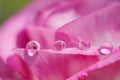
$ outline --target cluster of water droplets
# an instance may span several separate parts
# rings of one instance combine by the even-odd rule
[[[30,55],[28,56],[32,56],[38,51],[40,51],[41,47],[41,46],[38,41],[32,40],[33,41],[29,41],[26,45],[26,47],[27,53]],[[112,53],[113,49],[113,45],[112,44],[108,42],[103,42],[105,43],[102,43],[98,49],[98,52],[101,54],[108,54]],[[60,40],[56,41],[55,42],[53,45],[53,48],[51,48],[55,51],[61,51],[65,49],[66,49],[66,43],[64,41]],[[80,43],[79,41],[77,48],[83,51],[89,50],[90,46],[91,48],[91,43],[87,41],[81,41]]]
[[[26,49],[29,56],[33,56],[36,52],[40,51],[41,47],[40,43],[38,41],[32,40],[33,41],[29,41],[26,45]],[[64,41],[60,40],[56,41],[53,45],[53,48],[51,48],[55,51],[60,51],[65,49],[66,47],[66,43]]]

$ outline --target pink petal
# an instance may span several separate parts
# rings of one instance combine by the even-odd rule
[[[102,0],[98,2],[98,0],[95,3],[94,0],[91,0],[91,2],[90,4],[88,0],[82,1],[78,1],[80,0],[74,1],[69,0],[67,1],[47,0],[45,3],[44,0],[36,0],[30,3],[27,7],[22,10],[17,14],[9,19],[2,25],[2,29],[0,31],[1,32],[0,39],[1,48],[0,49],[1,52],[4,53],[6,53],[13,48],[20,47],[24,47],[26,43],[30,40],[29,36],[26,30],[27,30],[27,28],[28,24],[34,26],[32,27],[38,26],[42,27],[46,27],[45,25],[49,24],[48,25],[48,27],[52,27],[55,23],[57,23],[61,22],[61,16],[59,17],[55,16],[58,15],[64,12],[65,10],[65,13],[64,18],[65,16],[67,20],[59,25],[58,26],[59,28],[62,24],[63,25],[76,18],[76,16],[79,17],[79,16],[88,14],[96,10],[104,7],[109,5],[110,2],[106,0]],[[70,13],[76,11],[81,14],[80,15],[76,13],[74,14]],[[47,19],[47,17],[44,18],[44,16],[47,16],[47,14],[49,15]],[[68,17],[72,15],[74,16],[71,18]],[[2,54],[2,56],[7,56],[4,54],[4,55]],[[68,13],[69,13],[71,14],[69,16]],[[71,8],[74,7],[74,9]],[[58,5],[57,7],[55,6]],[[10,38],[9,40],[7,39]],[[51,12],[52,10],[52,14]],[[41,17],[42,15],[43,17]],[[57,27],[56,25],[55,27]],[[79,5],[80,4],[82,5]],[[63,22],[63,19],[62,20]],[[56,21],[58,22],[55,22]]]
[[[16,72],[20,74],[18,75],[21,75],[22,79],[27,79],[25,80],[29,79],[27,80],[32,80],[33,76],[31,71],[27,65],[22,59],[19,55],[16,54],[12,56],[7,59],[7,62],[10,67]]]
[[[9,51],[10,50],[17,47],[21,47],[25,46],[26,42],[30,41],[29,40],[29,37],[26,31],[28,24],[28,23],[32,24],[31,21],[35,17],[37,12],[40,10],[41,10],[45,7],[54,3],[55,2],[57,1],[55,0],[47,0],[47,2],[44,2],[44,0],[34,0],[36,1],[32,1],[27,7],[22,10],[17,14],[9,19],[3,24],[1,29],[0,32],[1,33],[0,38],[0,45],[1,43],[0,51],[3,53],[8,53]],[[2,58],[4,56],[5,58],[6,54],[2,54]],[[20,42],[18,43],[17,44],[17,39]]]
[[[97,47],[101,44],[100,43],[107,41],[113,44],[115,45],[113,46],[118,46],[119,44],[118,45],[120,38],[119,32],[120,22],[120,4],[118,3],[116,3],[112,5],[95,12],[81,19],[82,18],[73,21],[66,25],[60,28],[56,31],[56,40],[60,40],[59,39],[63,40],[67,43],[70,42],[69,45],[69,47],[77,45],[78,43],[75,42],[80,41],[89,41],[93,46]],[[73,37],[75,38],[71,38],[71,36]],[[71,44],[74,43],[74,45]]]
[[[58,28],[66,24],[66,23],[70,23],[68,22],[72,21],[77,18],[80,18],[95,11],[107,6],[112,2],[105,0],[83,0],[85,1],[80,0],[72,1],[68,0],[68,1],[59,2],[52,5],[53,6],[49,8],[44,11],[42,12],[44,13],[39,13],[39,16],[37,16],[37,20],[40,15],[45,16],[41,21],[41,18],[39,22],[42,22],[43,25],[51,27]],[[65,18],[62,18],[63,17]]]
[[[19,80],[20,78],[20,76],[15,72],[11,69],[10,68],[7,64],[5,64],[0,58],[0,79],[9,80]],[[18,78],[18,76],[19,76],[19,77]]]
[[[39,79],[43,79],[43,80],[47,78],[47,80],[55,80],[59,78],[60,80],[65,79],[78,72],[92,64],[98,61],[98,57],[94,56],[88,56],[77,54],[64,54],[66,53],[58,54],[49,54],[52,53],[48,51],[48,52],[41,51],[41,53],[37,55],[37,57],[36,58],[32,57],[33,63],[30,62],[30,57],[21,58],[19,55],[15,55],[9,58],[8,61],[9,64],[11,68],[12,68],[20,74],[25,80],[26,78],[30,80],[35,78],[34,74],[31,73],[35,73]],[[79,19],[69,24],[64,28],[59,29],[57,33],[57,39],[64,39],[60,36],[65,36],[65,38],[64,38],[66,41],[70,41],[70,44],[68,43],[69,46],[75,46],[78,42],[80,40],[88,40],[92,43],[96,44],[102,42],[101,39],[102,38],[106,40],[103,35],[99,35],[103,37],[97,37],[94,35],[92,34],[96,34],[98,35],[102,33],[102,31],[105,31],[109,33],[114,36],[116,44],[118,43],[119,39],[119,35],[115,34],[120,32],[116,32],[118,28],[120,22],[119,18],[119,14],[120,12],[118,11],[120,7],[118,3],[114,5],[107,8],[102,9],[102,11],[94,12],[96,13],[89,15],[91,16],[86,16],[86,17],[80,20]],[[40,14],[41,16],[41,12],[38,11],[49,5],[53,4],[54,0],[51,3],[51,0],[48,0],[48,3],[45,2],[40,0],[36,0],[36,1],[32,3],[26,8],[17,15],[12,18],[6,23],[3,25],[2,34],[0,38],[1,42],[0,41],[1,46],[0,51],[3,53],[9,52],[10,49],[17,47],[21,47],[25,46],[26,42],[28,42],[30,39],[31,38],[33,39],[40,40],[43,46],[46,42],[47,42],[47,45],[49,48],[54,39],[52,39],[51,40],[49,44],[48,45],[48,41],[43,41],[46,40],[50,39],[49,38],[48,36],[49,32],[46,35],[44,29],[40,29],[42,33],[36,32],[33,34],[29,34],[33,31],[31,30],[26,30],[29,28],[25,27],[29,24],[35,27],[36,21],[39,22],[39,17],[37,21],[36,18],[36,16]],[[96,5],[94,6],[98,6],[97,8],[89,9],[88,5],[86,11],[83,10],[87,7],[85,5],[87,5],[87,0],[86,0],[85,4],[82,9],[81,7],[80,10],[85,15],[90,13],[93,11],[105,6],[107,6],[105,0],[105,5],[101,2],[102,6]],[[53,26],[53,22],[50,22],[50,24],[48,20],[49,27]],[[49,31],[53,38],[53,32],[49,30],[47,31]],[[56,18],[61,18],[57,16],[55,16],[55,20],[54,18],[52,19],[56,21]],[[65,22],[61,23],[58,26],[66,24],[66,22],[64,23]],[[39,39],[38,39],[39,35],[43,35],[39,37],[41,38],[42,36],[43,40]],[[0,53],[2,57],[5,55],[9,55],[7,54],[2,54]],[[113,42],[114,40],[110,38],[110,42]],[[89,35],[88,35],[84,32],[87,31]],[[60,32],[65,35],[62,35],[58,32]],[[43,5],[38,5],[41,3],[43,3]],[[98,24],[94,24],[94,20],[96,23]],[[63,65],[63,67],[60,67],[60,65]],[[35,33],[35,35],[37,34],[38,36],[34,36]],[[89,5],[90,7],[93,3]],[[97,33],[96,30],[99,30]],[[72,21],[73,19],[72,17],[72,19],[70,18]],[[64,73],[68,73],[67,75]],[[70,28],[66,27],[69,26]],[[62,10],[64,8],[63,6]],[[115,21],[115,22],[113,21],[114,19]],[[78,25],[77,26],[77,27],[74,26]],[[7,39],[11,38],[10,39],[10,40]],[[107,41],[109,39],[108,37]],[[24,59],[25,61],[25,62],[23,61]],[[70,63],[69,64],[69,65],[66,64]],[[83,27],[86,26],[88,27]],[[38,30],[33,30],[36,31]],[[74,30],[75,32],[72,31]],[[18,43],[16,42],[19,41]],[[34,22],[35,20],[35,24]],[[92,39],[91,37],[92,35]],[[22,42],[22,46],[21,44]],[[31,70],[32,68],[32,72]]]
[[[28,33],[31,40],[35,40],[39,42],[41,46],[41,48],[46,48],[44,49],[51,48],[52,48],[52,46],[55,41],[55,37],[54,36],[55,31],[53,28],[52,30],[48,28],[36,27],[29,27],[27,30]],[[19,43],[19,42],[18,41],[18,43]]]
[[[69,80],[79,80],[77,79],[83,80],[87,80],[85,79],[92,80],[119,80],[120,79],[119,75],[120,77],[120,68],[119,70],[120,64],[120,57],[119,59],[120,55],[120,51],[119,50],[115,52],[112,53],[114,54],[112,54],[101,59],[101,60],[85,69],[71,77],[71,78],[66,79]]]
[[[24,72],[24,74],[29,76],[30,75],[26,73],[28,72],[24,68],[24,67],[22,68],[18,66],[23,66],[27,64],[28,67],[32,70],[32,74],[36,75],[40,80],[62,80],[66,79],[72,75],[82,70],[83,69],[84,69],[90,65],[98,61],[98,57],[96,56],[88,56],[77,54],[64,54],[68,52],[67,51],[59,52],[58,54],[55,50],[55,52],[50,50],[41,50],[38,54],[37,52],[34,56],[30,56],[25,52],[27,51],[18,51],[19,55],[23,54],[22,55],[21,57],[25,62],[26,63],[22,62],[18,62],[20,58],[19,58],[15,55],[11,56],[8,61],[13,61],[13,59],[18,59],[14,61],[16,62],[14,63],[9,63],[14,66],[11,67],[15,68],[16,71],[19,71],[20,68],[20,71]],[[17,62],[17,66],[16,64]]]

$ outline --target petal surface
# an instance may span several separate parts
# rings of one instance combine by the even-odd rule
[[[120,51],[119,50],[114,52],[113,53],[113,54],[106,56],[96,63],[92,65],[80,72],[76,74],[70,78],[66,79],[69,80],[92,80],[90,79],[95,80],[119,80],[120,79],[119,75],[120,77],[120,71],[119,67],[120,65],[120,61],[119,57],[120,55]]]
[[[84,17],[85,18],[75,20],[58,29],[56,32],[56,40],[60,40],[58,39],[64,40],[67,44],[69,41],[69,47],[73,46],[76,46],[77,45],[79,41],[89,41],[92,45],[94,47],[99,47],[99,45],[103,42],[109,42],[113,44],[114,46],[118,46],[119,44],[118,45],[120,38],[119,32],[120,18],[120,4],[118,3],[116,3],[112,5],[97,11],[91,14]],[[73,38],[70,37],[75,37]],[[73,44],[74,42],[74,45]]]
[[[36,54],[33,55],[35,56],[29,56],[29,54],[25,52],[27,51],[25,50],[21,51],[20,49],[17,54],[20,55],[21,55],[21,60],[22,58],[23,62],[18,62],[18,60],[19,60],[18,57],[15,55],[11,56],[8,60],[8,62],[14,60],[12,59],[18,59],[14,61],[16,62],[14,63],[10,63],[12,66],[14,70],[14,67],[16,71],[19,71],[20,68],[25,74],[27,74],[28,77],[29,75],[27,73],[28,70],[20,67],[18,66],[22,66],[26,65],[31,69],[32,73],[32,74],[36,75],[38,79],[43,80],[64,80],[76,73],[82,70],[83,69],[84,69],[90,65],[98,61],[99,60],[98,56],[92,55],[94,56],[90,55],[88,56],[80,54],[64,54],[68,52],[69,51],[64,51],[62,52],[58,51],[58,52],[50,50],[41,50],[41,51],[36,53]],[[17,66],[16,64],[17,62]],[[17,68],[19,69],[16,69]]]
[[[21,78],[21,76],[17,73],[12,70],[0,57],[0,80],[2,79],[5,80],[20,80]]]

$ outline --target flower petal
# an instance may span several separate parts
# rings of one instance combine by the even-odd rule
[[[31,40],[35,40],[39,42],[41,46],[41,48],[47,49],[48,48],[52,48],[53,42],[54,44],[55,39],[54,35],[55,31],[54,29],[45,28],[39,27],[28,27],[27,31]]]
[[[10,68],[11,67],[15,72],[19,73],[22,78],[23,79],[27,79],[32,80],[33,76],[31,71],[27,65],[22,59],[19,55],[15,54],[16,55],[10,56],[7,60],[7,62]]]
[[[119,31],[120,23],[120,13],[119,8],[120,10],[120,4],[118,3],[116,3],[112,5],[105,8],[99,10],[81,19],[82,18],[73,21],[66,25],[58,29],[58,31],[56,31],[56,40],[60,40],[59,39],[63,40],[67,43],[66,41],[72,42],[73,42],[74,41],[76,45],[77,45],[75,41],[77,40],[78,41],[88,41],[93,44],[91,45],[97,47],[101,44],[100,43],[107,41],[115,45],[116,46],[120,45],[118,44],[120,39]],[[66,38],[60,37],[62,36],[66,36]],[[75,38],[72,38],[72,41],[71,40],[71,36]],[[69,46],[73,46],[71,43]]]
[[[41,50],[41,51],[37,53],[33,56],[29,56],[27,52],[26,54],[26,51],[18,51],[19,56],[20,55],[22,54],[21,58],[22,58],[27,65],[32,71],[32,73],[36,75],[39,78],[37,79],[44,80],[62,80],[66,79],[72,75],[82,70],[83,69],[84,69],[90,65],[98,61],[99,60],[97,56],[95,56],[89,55],[89,56],[78,54],[64,54],[68,52],[67,51],[63,51],[58,53],[55,51],[45,50]],[[17,65],[18,67],[24,64],[21,64],[21,62],[17,62],[17,60],[16,61],[15,59],[16,63],[9,63],[11,64],[15,67],[14,65],[17,63],[19,65]],[[18,57],[14,56],[7,61],[9,61]],[[24,72],[24,69],[23,70]]]
[[[101,60],[85,69],[76,74],[70,78],[66,79],[69,80],[79,80],[77,79],[83,80],[87,80],[85,79],[92,80],[90,79],[95,80],[119,80],[120,70],[119,68],[120,64],[120,57],[119,59],[120,55],[120,51],[119,50],[114,52],[112,53],[114,54],[112,54],[101,59]]]
[[[35,17],[37,12],[40,10],[41,10],[45,7],[54,3],[55,2],[57,1],[55,0],[47,0],[47,2],[44,2],[44,0],[34,0],[36,1],[32,1],[27,7],[22,10],[17,14],[9,19],[3,24],[1,29],[0,32],[1,33],[0,38],[0,45],[1,43],[0,51],[3,53],[8,53],[9,51],[10,50],[17,47],[22,47],[26,44],[25,43],[29,41],[29,37],[26,32],[26,26],[28,26],[28,23],[32,24],[31,21]],[[6,55],[5,54],[1,54],[3,58],[3,56],[5,57]],[[17,43],[17,40],[21,42]],[[10,40],[7,39],[10,38]],[[21,44],[22,42],[22,46]]]
[[[4,61],[0,58],[0,80],[2,79],[7,80],[20,80],[20,76],[15,72],[13,72],[13,70],[6,64],[4,63],[6,62],[2,62]]]
[[[47,26],[50,27],[56,23],[59,23],[60,21],[57,21],[58,20],[58,18],[60,18],[61,21],[61,17],[55,17],[55,20],[54,20],[54,17],[52,18],[52,16],[56,16],[57,13],[58,13],[59,16],[59,12],[61,14],[62,9],[64,13],[64,10],[63,9],[65,9],[65,6],[66,8],[70,8],[71,9],[71,7],[74,7],[79,12],[79,10],[83,12],[80,12],[81,14],[88,14],[98,9],[102,8],[106,6],[109,4],[109,1],[106,0],[101,0],[101,1],[97,0],[95,3],[94,0],[91,0],[91,3],[90,4],[88,0],[82,1],[80,0],[81,1],[77,0],[77,1],[71,1],[71,0],[66,1],[66,0],[60,1],[59,0],[47,0],[47,2],[44,2],[44,0],[35,0],[35,1],[31,2],[31,4],[28,5],[28,6],[19,12],[19,13],[7,20],[2,26],[2,27],[0,31],[1,32],[1,35],[0,35],[0,44],[1,44],[1,48],[0,48],[1,50],[0,51],[2,51],[2,53],[7,53],[8,51],[11,50],[12,48],[21,47],[25,46],[26,42],[28,42],[30,39],[29,39],[29,35],[27,34],[27,32],[26,32],[26,26],[28,26],[28,24],[32,25],[34,27],[36,26],[36,23],[39,23],[40,25],[37,25],[37,26],[40,26],[41,25],[41,27],[45,27],[45,25],[42,25],[42,22],[46,22],[47,21],[47,23],[44,24],[50,23],[51,24],[51,20],[50,20],[50,22],[49,22],[49,19],[47,19],[45,18],[44,20],[41,16],[43,16],[46,15],[47,13],[49,13],[49,15],[51,15],[51,19],[52,19],[52,25]],[[65,23],[62,23],[62,25],[66,24],[66,21],[68,22],[74,19],[73,18],[72,19],[68,17],[68,14],[67,13],[69,13],[69,10],[65,10],[66,11],[65,16],[66,16],[67,20],[65,20]],[[56,9],[52,12],[56,14],[52,14],[52,15],[49,13],[49,10],[52,10],[54,8]],[[57,8],[55,8],[56,7],[56,4],[59,4]],[[86,9],[86,4],[87,6],[90,6]],[[72,10],[73,13],[75,10]],[[99,4],[99,5],[95,5],[95,4]],[[52,8],[50,6],[53,6]],[[43,19],[43,21],[40,20]],[[61,24],[59,25],[59,28]],[[10,40],[7,39],[10,38]],[[39,4],[41,4],[40,6]],[[60,9],[58,10],[58,8]],[[31,13],[30,15],[29,13]],[[79,17],[79,15],[77,17]],[[56,20],[57,22],[55,22]],[[56,25],[55,27],[57,27]],[[23,44],[21,45],[21,43]],[[78,5],[81,4],[81,5]],[[71,13],[71,10],[70,13]],[[57,13],[54,12],[57,12]],[[57,11],[58,10],[58,12]],[[59,10],[61,10],[59,11]],[[77,14],[75,13],[75,14]],[[71,14],[70,15],[71,16]],[[56,19],[57,18],[57,20]],[[17,41],[17,40],[19,40]],[[8,45],[8,44],[10,44]],[[99,1],[99,2],[98,1]],[[42,3],[42,4],[41,3]],[[88,4],[89,3],[89,4]],[[92,5],[92,6],[91,6]],[[50,7],[50,8],[49,7]],[[74,17],[74,16],[73,16]],[[74,18],[75,19],[75,18]],[[62,20],[63,21],[63,20]],[[54,21],[54,22],[53,21]],[[8,35],[9,34],[9,35]],[[24,35],[24,36],[23,35]],[[23,37],[22,36],[23,36]],[[3,55],[3,54],[2,54]],[[5,56],[5,55],[4,56]]]
[[[83,0],[85,1],[79,0],[74,0],[76,1],[69,0],[65,0],[67,1],[58,2],[52,5],[53,6],[43,11],[43,14],[39,13],[39,17],[41,15],[46,17],[43,17],[43,20],[40,19],[39,23],[40,22],[42,21],[44,23],[42,23],[43,25],[55,28],[58,28],[70,22],[71,21],[72,21],[77,18],[80,18],[89,14],[104,7],[108,6],[111,2],[107,0]],[[38,20],[38,15],[37,18]],[[63,17],[65,18],[62,18]]]

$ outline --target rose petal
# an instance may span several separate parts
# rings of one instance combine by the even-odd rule
[[[40,10],[41,10],[45,7],[54,3],[55,2],[57,1],[55,0],[47,0],[47,2],[44,2],[44,0],[34,0],[36,1],[32,1],[27,7],[22,10],[17,14],[6,21],[2,26],[2,27],[0,31],[1,32],[0,39],[0,45],[1,43],[0,51],[3,53],[8,53],[8,51],[14,48],[18,47],[22,47],[26,44],[25,43],[29,41],[29,37],[26,32],[26,27],[28,24],[29,23],[33,24],[29,21],[33,20],[33,19],[36,15],[36,13]],[[2,53],[2,57],[4,57],[7,55],[3,54]],[[16,40],[20,41],[18,44]],[[7,39],[10,38],[9,40]],[[42,5],[39,5],[40,4]]]
[[[87,79],[92,80],[119,80],[120,78],[120,68],[119,70],[120,65],[120,61],[116,61],[118,62],[114,62],[113,64],[109,64],[109,65],[102,68],[91,71],[88,73]]]
[[[40,16],[46,15],[49,11],[49,9],[53,9],[48,7],[52,6],[55,7],[55,4],[59,3],[57,4],[61,5],[57,7],[54,12],[56,12],[57,9],[59,14],[59,12],[58,8],[60,8],[60,13],[61,11],[61,10],[65,9],[64,7],[68,8],[69,7],[75,7],[75,10],[76,8],[79,13],[79,10],[83,12],[80,12],[84,14],[89,14],[89,13],[106,6],[110,3],[108,2],[110,1],[102,0],[98,2],[94,2],[94,0],[91,0],[91,3],[88,5],[89,0],[81,1],[70,1],[72,0],[65,1],[63,0],[62,2],[58,0],[59,1],[55,0],[47,0],[47,2],[45,2],[42,0],[36,0],[34,1],[25,8],[22,10],[16,15],[12,17],[3,24],[2,27],[3,27],[0,32],[1,32],[0,39],[1,48],[0,48],[2,52],[2,53],[6,53],[13,48],[17,47],[21,47],[25,46],[26,42],[30,41],[29,36],[26,31],[26,26],[28,26],[28,24],[32,25],[34,27],[37,25],[35,24],[40,22],[40,25],[42,25],[42,23],[41,19],[43,19],[43,22],[47,20],[45,19],[44,19]],[[54,18],[56,19],[51,21],[55,21],[54,22],[54,23],[52,22],[52,24],[57,23],[55,22],[56,20],[59,24],[60,21],[57,21],[56,18],[59,18],[59,17]],[[68,19],[64,21],[66,22],[61,24],[64,24],[70,20],[71,22],[71,18],[66,18]],[[85,5],[89,6],[87,10]],[[68,13],[66,16],[67,11],[65,14],[66,17],[68,17]],[[49,19],[47,21],[49,24]],[[40,27],[45,27],[44,25]],[[98,4],[99,2],[99,5],[94,5],[97,4]],[[40,4],[42,3],[42,5],[38,5]],[[1,54],[4,56],[7,56],[5,55]],[[53,16],[55,15],[56,16],[54,13]],[[51,27],[51,25],[48,26]],[[10,38],[10,40],[7,39]],[[78,5],[81,4],[80,6]],[[44,12],[47,11],[46,13]],[[22,42],[22,46],[21,44]],[[91,6],[92,5],[94,6]],[[69,14],[69,11],[68,12]],[[29,14],[30,13],[32,14]],[[61,16],[60,18],[61,19]],[[72,19],[73,21],[73,18]]]
[[[55,40],[54,37],[55,39],[54,35],[55,31],[53,28],[52,30],[48,28],[36,27],[29,27],[27,30],[28,33],[31,40],[35,40],[39,42],[41,46],[41,48],[47,49],[48,48],[52,48],[52,46]]]
[[[80,17],[80,18],[95,11],[107,6],[111,3],[110,1],[106,0],[83,0],[85,1],[77,0],[73,1],[70,0],[66,1],[60,2],[53,4],[53,6],[44,11],[43,14],[40,13],[39,17],[40,15],[45,16],[46,14],[46,17],[43,17],[42,24],[46,26],[54,27],[55,28],[59,28],[61,26],[66,25],[64,24],[68,23],[73,20]],[[38,22],[41,22],[41,18],[40,21]],[[38,20],[38,15],[37,18]],[[63,17],[65,18],[60,18]]]
[[[6,65],[0,57],[0,79],[9,80],[19,80],[20,78],[20,76],[16,73],[11,70],[13,69],[10,69],[10,68],[7,64]]]
[[[114,52],[112,53],[114,54],[112,54],[101,59],[101,60],[85,69],[78,73],[74,75],[70,78],[66,79],[69,80],[78,80],[78,78],[81,80],[84,80],[88,79],[92,80],[90,79],[95,80],[117,80],[117,79],[120,74],[120,68],[119,70],[120,63],[119,65],[120,57],[119,59],[120,55],[120,51],[119,50]],[[81,79],[79,78],[83,78],[84,79]],[[84,76],[84,78],[82,77]]]
[[[66,79],[72,75],[80,71],[90,65],[98,61],[99,60],[97,56],[93,56],[91,55],[87,56],[78,54],[64,54],[68,52],[66,51],[65,51],[57,53],[53,51],[53,52],[49,50],[41,50],[38,54],[37,52],[34,56],[30,56],[25,52],[27,51],[20,51],[22,50],[18,51],[19,56],[20,55],[22,54],[21,58],[25,61],[25,63],[23,62],[19,62],[17,61],[20,59],[15,55],[12,56],[14,57],[9,58],[8,62],[9,61],[13,61],[13,59],[18,59],[18,60],[15,60],[16,62],[14,63],[9,63],[14,66],[13,67],[13,68],[17,67],[19,68],[15,70],[17,70],[21,69],[25,74],[27,73],[25,69],[18,66],[23,66],[27,64],[27,65],[32,71],[32,73],[36,75],[39,79],[44,80],[55,80],[57,79],[62,80]],[[17,63],[17,66],[16,64]]]
[[[22,79],[27,79],[32,80],[33,76],[31,71],[27,65],[22,59],[19,55],[15,54],[15,55],[9,57],[7,60],[8,65],[13,69],[13,70],[21,75]]]
[[[63,40],[67,43],[66,41],[70,41],[71,42],[70,36],[75,37],[71,39],[75,42],[77,40],[78,41],[88,41],[93,44],[92,45],[97,47],[101,43],[106,41],[110,42],[116,46],[120,45],[118,44],[120,39],[119,30],[120,17],[120,13],[119,8],[120,10],[120,4],[118,3],[116,3],[112,5],[95,12],[94,13],[84,17],[85,18],[74,20],[76,21],[73,21],[66,25],[58,29],[58,31],[56,33],[56,40],[60,40],[59,39]],[[62,36],[67,36],[66,38],[60,37]],[[73,46],[74,45],[70,44],[69,47]],[[75,40],[74,38],[76,38],[76,40]],[[77,42],[76,46],[78,44]]]

